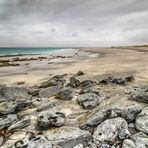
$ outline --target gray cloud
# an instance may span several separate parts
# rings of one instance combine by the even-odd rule
[[[54,0],[0,0],[0,46],[106,46],[126,44],[140,44],[147,43],[148,29],[148,0],[126,0],[122,1],[116,0]]]

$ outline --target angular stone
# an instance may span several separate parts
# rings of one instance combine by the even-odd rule
[[[114,143],[117,138],[122,139],[120,140],[127,138],[130,134],[128,130],[128,126],[126,122],[123,118],[117,117],[119,118],[108,119],[103,122],[99,125],[98,126],[96,130],[93,135],[93,139],[95,143],[99,146],[100,146],[105,143],[107,144]]]
[[[56,96],[56,98],[63,100],[70,100],[74,97],[75,93],[73,88],[69,87],[65,87],[67,88],[63,88]]]
[[[133,89],[135,90],[131,91],[130,98],[132,100],[134,100],[139,102],[148,103],[148,86],[140,86],[138,87]]]
[[[30,119],[26,119],[28,118],[24,119],[15,123],[16,124],[12,124],[8,129],[8,131],[16,131],[26,127],[30,124]]]
[[[70,82],[66,85],[71,87],[73,88],[76,88],[80,86],[80,80],[76,79],[75,77],[71,77],[70,80]]]
[[[145,107],[139,115],[138,113],[138,116],[136,118],[135,124],[138,131],[142,132],[146,134],[148,134],[148,107],[146,107],[146,109]]]
[[[88,146],[88,142],[91,141],[91,134],[87,131],[80,130],[79,128],[64,126],[66,127],[61,127],[57,129],[53,129],[46,132],[45,134],[47,137],[49,141],[51,141],[59,146],[61,146],[63,148],[72,148],[77,145],[81,143],[84,146]]]
[[[99,102],[101,102],[105,99],[105,95],[102,94],[104,93],[100,93],[100,95],[98,95],[94,93],[84,93],[86,94],[79,95],[78,98],[78,103],[82,106],[83,106],[84,109],[91,109],[95,107],[99,104],[101,103]]]
[[[48,129],[50,127],[59,127],[63,125],[64,124],[65,116],[63,113],[59,112],[45,111],[40,113],[39,112],[37,119],[37,124],[40,129]]]
[[[9,115],[4,116],[0,118],[0,130],[5,129],[3,128],[8,128],[10,126],[14,123],[18,121],[17,115],[13,114],[9,114]]]
[[[28,94],[27,90],[23,88],[16,87],[11,87],[5,86],[1,87],[0,88],[0,101],[2,96],[2,99],[6,98],[4,99],[6,100],[15,100],[19,101],[26,100],[30,100],[32,96]]]
[[[48,98],[57,94],[60,92],[61,88],[60,86],[53,86],[43,89],[42,88],[39,92],[39,97],[42,97],[40,98],[44,97]]]

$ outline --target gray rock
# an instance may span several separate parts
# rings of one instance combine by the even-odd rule
[[[65,82],[64,76],[62,75],[57,75],[53,77],[49,80],[45,82],[42,83],[42,85],[41,83],[39,87],[42,88],[44,88],[54,86],[63,86]]]
[[[99,91],[96,87],[90,86],[89,87],[85,87],[81,89],[79,93],[81,94],[90,93],[94,93],[99,94]]]
[[[4,116],[0,118],[0,130],[5,129],[3,128],[8,128],[10,126],[14,123],[18,121],[17,115],[13,114],[9,114],[9,115]]]
[[[80,85],[82,87],[88,87],[93,86],[96,82],[92,80],[85,80],[81,82]]]
[[[73,88],[76,88],[80,86],[80,80],[76,79],[74,76],[70,78],[70,82],[66,85],[71,87]]]
[[[40,98],[44,97],[48,98],[55,95],[59,93],[61,89],[61,86],[53,86],[43,89],[42,88],[39,92],[39,97],[42,97]]]
[[[135,102],[128,102],[126,103],[121,101],[121,103],[116,103],[109,105],[105,106],[107,107],[100,108],[96,110],[90,114],[85,118],[83,122],[81,122],[81,126],[80,124],[81,129],[85,129],[85,130],[95,127],[105,120],[105,119],[117,117],[121,117],[125,119],[127,122],[131,122],[135,120],[136,116],[140,113],[143,108],[144,107],[139,104]]]
[[[70,100],[74,97],[75,93],[73,88],[69,87],[65,87],[67,88],[63,88],[56,96],[56,98],[63,100]]]
[[[141,113],[137,116],[135,123],[137,130],[146,134],[148,134],[148,107],[147,107],[143,109]]]
[[[65,116],[63,113],[59,112],[45,111],[40,113],[39,112],[37,119],[37,124],[39,128],[44,130],[45,129],[49,128],[50,127],[59,127],[63,125],[64,124]]]
[[[41,98],[35,98],[32,100],[32,104],[34,107],[38,107],[43,104],[45,103],[49,103],[50,102],[48,98],[44,97],[46,98],[43,97]]]
[[[115,118],[106,120],[99,125],[93,135],[94,142],[99,146],[101,146],[103,144],[114,143],[117,138],[122,139],[120,140],[127,138],[130,134],[128,130],[128,126],[126,122],[123,118],[117,117],[119,118]],[[104,142],[108,142],[106,143]]]
[[[8,131],[16,131],[26,127],[30,124],[30,119],[26,119],[28,118],[24,119],[13,124],[8,128]]]
[[[1,86],[0,89],[0,101],[5,99],[6,100],[14,100],[19,101],[22,100],[20,101],[25,100],[30,100],[31,99],[31,95],[29,95],[27,90],[23,88],[15,87]]]
[[[45,134],[49,141],[51,141],[59,146],[61,146],[63,148],[72,148],[77,145],[81,143],[84,146],[88,146],[88,142],[91,141],[91,134],[87,131],[80,130],[79,128],[64,126],[66,127],[61,127],[57,129],[53,129],[46,132]]]
[[[130,138],[132,139],[125,139],[123,142],[122,148],[147,148],[148,146],[148,136],[141,132],[138,132],[140,133],[136,133],[134,136],[133,134]]]
[[[44,111],[50,109],[51,109],[57,106],[57,102],[55,101],[52,101],[48,102],[46,104],[46,102],[37,107],[36,111],[39,112]]]
[[[19,100],[15,100],[13,101],[7,101],[0,103],[0,115],[3,115],[15,113],[27,107],[30,107],[31,106],[31,102],[33,101],[29,100],[21,100],[17,101]]]
[[[72,148],[84,148],[83,143],[82,145],[81,143],[77,145]]]
[[[117,73],[119,74],[115,73],[117,74],[107,74],[103,76],[100,76],[99,81],[100,84],[110,84],[108,83],[120,85],[125,85],[129,82],[132,82],[134,80],[134,76],[131,74],[125,74]]]
[[[139,102],[148,103],[148,86],[139,86],[138,88],[134,88],[134,91],[131,91],[130,98],[131,99]]]
[[[47,139],[47,138],[42,135],[36,135],[38,136],[33,137],[35,136],[28,136],[23,139],[18,141],[14,144],[13,148],[38,148],[36,147],[41,148],[52,148],[52,145],[50,141],[48,140]]]
[[[99,102],[101,102],[105,99],[105,95],[101,92],[100,91],[100,95],[94,94],[96,93],[89,93],[83,94],[78,96],[78,100],[77,98],[79,104],[82,106],[83,106],[84,109],[91,109],[95,107],[99,104],[101,103]]]
[[[135,144],[132,140],[128,139],[126,139],[123,141],[122,148],[136,148]]]
[[[4,101],[0,101],[0,114],[3,115],[13,113],[23,109],[24,108],[28,106],[28,108],[31,104],[31,100],[32,96],[28,94],[27,90],[23,88],[15,87],[11,87],[3,86],[5,87],[0,87],[0,98],[1,96],[3,100]],[[1,100],[1,98],[0,99]]]

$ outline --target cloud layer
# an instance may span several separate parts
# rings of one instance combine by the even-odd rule
[[[122,1],[116,0],[0,0],[0,46],[104,46],[121,45],[144,44],[148,43],[148,0],[126,0]]]

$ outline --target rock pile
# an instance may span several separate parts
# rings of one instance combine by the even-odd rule
[[[132,75],[108,76],[100,79],[92,77],[92,78],[87,77],[86,73],[80,71],[73,76],[65,75],[58,75],[54,76],[47,81],[42,83],[35,87],[31,88],[27,88],[12,86],[0,85],[0,147],[5,148],[11,147],[14,148],[65,148],[148,148],[148,87],[145,85],[133,85],[134,78]]]

